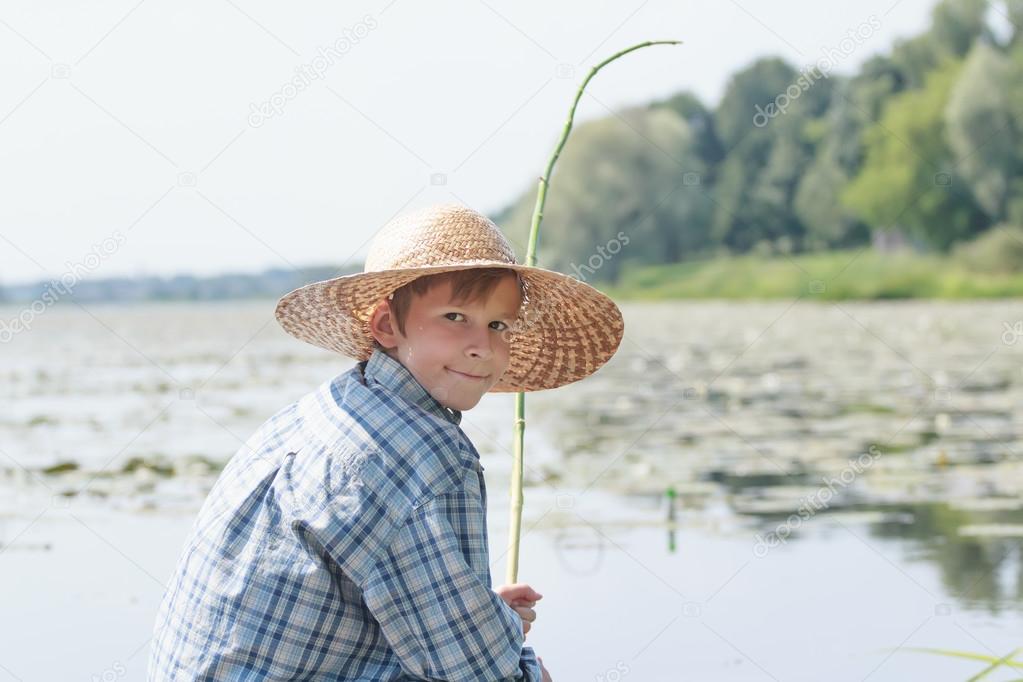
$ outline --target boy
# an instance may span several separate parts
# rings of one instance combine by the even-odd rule
[[[317,282],[289,293],[278,302],[276,316],[285,330],[298,338],[358,359],[357,365],[272,416],[228,463],[203,505],[160,608],[149,665],[149,680],[551,680],[541,661],[522,643],[541,595],[525,584],[491,590],[486,518],[486,488],[477,451],[459,426],[462,411],[473,408],[485,392],[538,390],[562,385],[591,374],[616,351],[624,327],[615,303],[592,288],[560,273],[518,265],[503,235],[489,219],[463,206],[441,205],[401,217],[384,227],[372,244],[363,273]]]

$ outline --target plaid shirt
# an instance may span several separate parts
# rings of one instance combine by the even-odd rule
[[[461,413],[439,404],[401,363],[377,349],[372,356],[272,416],[227,464],[200,511],[159,610],[149,664],[149,680],[541,680],[540,667],[531,648],[523,647],[522,619],[490,588],[485,485],[478,453],[460,427]]]

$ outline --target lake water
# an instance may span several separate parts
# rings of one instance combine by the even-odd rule
[[[936,647],[1001,657],[1023,641],[1023,300],[984,302],[800,303],[625,303],[626,337],[617,356],[587,381],[527,397],[526,484],[520,577],[545,594],[528,641],[545,660],[555,680],[967,680],[987,664],[918,651]],[[195,513],[224,463],[264,419],[352,363],[287,337],[272,320],[273,301],[56,307],[38,316],[0,352],[4,407],[0,417],[0,575],[3,579],[0,680],[143,680],[155,611]],[[492,394],[463,416],[463,428],[480,450],[487,477],[494,578],[504,578],[513,396]],[[11,320],[20,310],[0,306],[0,319]],[[1023,678],[1019,670],[985,679]]]

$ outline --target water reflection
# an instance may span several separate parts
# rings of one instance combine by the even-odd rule
[[[672,303],[626,307],[627,331],[620,353],[591,380],[579,384],[556,401],[540,393],[532,401],[562,458],[548,465],[550,480],[565,485],[596,486],[612,492],[660,498],[668,489],[679,497],[663,507],[668,553],[676,548],[676,507],[701,513],[723,499],[732,514],[753,520],[755,531],[770,531],[826,492],[826,501],[806,513],[806,523],[826,523],[831,513],[871,513],[870,536],[905,542],[913,559],[935,564],[952,596],[994,612],[1023,605],[1021,551],[1023,532],[1023,344],[1006,344],[1001,336],[1005,321],[1023,317],[1023,301],[958,303],[917,302],[827,305]],[[832,484],[868,451],[875,460],[836,486]],[[796,527],[792,541],[806,537]]]
[[[940,570],[942,581],[948,592],[974,608],[984,608],[997,615],[1007,608],[1023,609],[1023,562],[1021,558],[1021,543],[1023,539],[1023,511],[971,511],[954,509],[948,503],[926,503],[917,505],[893,505],[886,510],[905,514],[912,518],[911,524],[881,520],[870,525],[870,535],[880,538],[895,538],[911,540],[916,549],[911,558],[933,562]]]

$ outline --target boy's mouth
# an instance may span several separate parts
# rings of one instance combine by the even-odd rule
[[[485,379],[487,375],[482,376],[469,374],[457,371],[446,367],[446,369],[454,374],[469,380],[477,381],[481,381]]]

